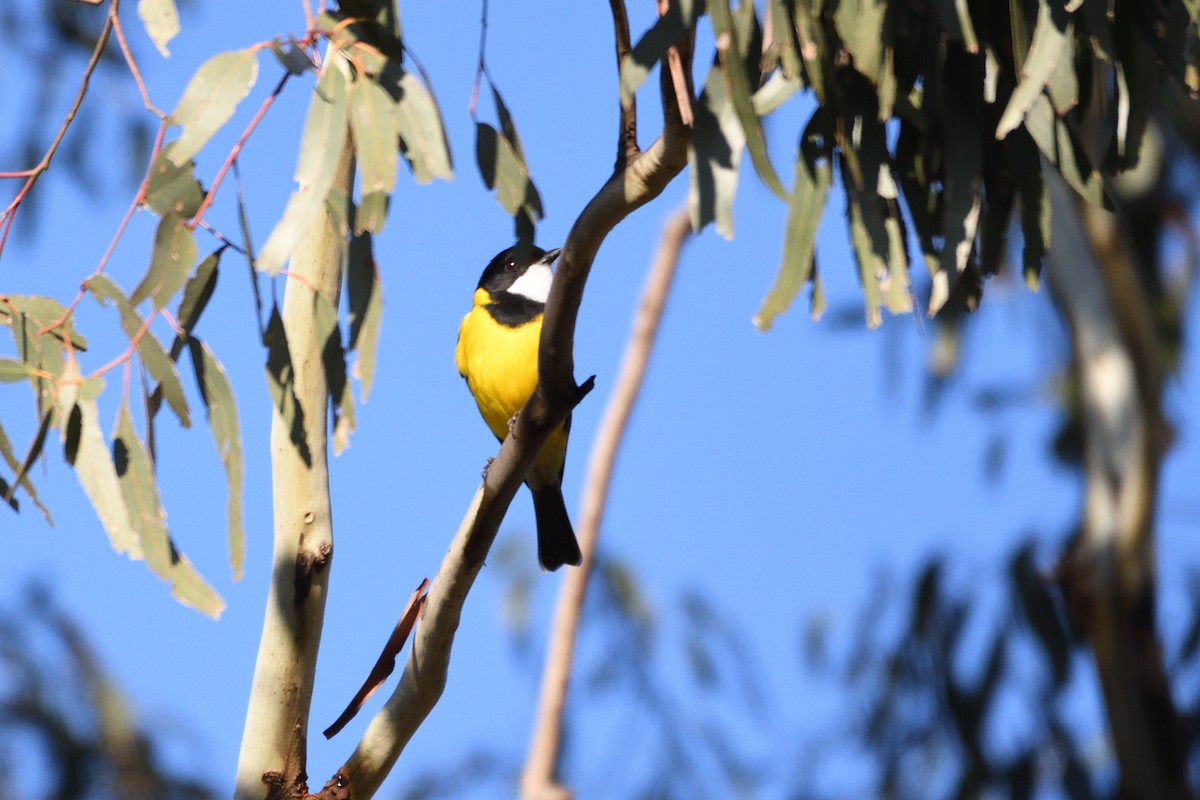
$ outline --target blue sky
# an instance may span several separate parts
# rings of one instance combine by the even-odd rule
[[[1045,293],[1030,294],[1018,282],[993,280],[966,337],[964,369],[933,414],[923,404],[932,326],[911,317],[890,318],[874,333],[858,323],[858,290],[837,192],[827,210],[818,247],[832,313],[819,325],[808,321],[804,298],[765,335],[749,322],[775,273],[785,210],[745,165],[731,243],[706,230],[686,248],[646,385],[621,452],[602,540],[604,549],[631,565],[662,624],[662,652],[677,650],[680,595],[697,589],[742,626],[766,672],[780,735],[820,731],[835,707],[825,688],[802,678],[798,645],[804,620],[820,614],[842,642],[882,568],[904,578],[932,551],[955,553],[962,581],[993,581],[1019,535],[1037,534],[1047,558],[1074,518],[1080,497],[1076,480],[1046,458],[1055,419],[1052,379],[1066,349]],[[455,333],[483,264],[510,241],[511,223],[477,177],[468,104],[476,62],[479,4],[452,2],[403,8],[407,40],[431,75],[455,159],[455,181],[419,188],[403,173],[375,253],[383,273],[385,305],[377,382],[347,451],[332,463],[336,549],[311,725],[318,731],[336,717],[370,667],[411,590],[435,571],[495,446],[453,366]],[[204,425],[187,432],[160,415],[160,480],[174,538],[229,603],[219,623],[180,607],[143,565],[115,556],[56,444],[34,477],[58,524],[49,529],[35,513],[0,516],[9,568],[0,603],[9,608],[30,580],[42,581],[91,634],[103,660],[149,724],[192,732],[174,756],[231,787],[265,599],[271,533],[268,434],[270,414],[245,267],[232,252],[224,258],[218,292],[197,331],[223,361],[235,384],[246,453],[247,577],[231,583],[225,550],[223,476]],[[610,172],[615,146],[617,96],[607,7],[543,2],[492,3],[487,63],[514,116],[548,216],[538,229],[542,247],[558,246],[577,213]],[[456,755],[464,742],[486,742],[515,757],[526,745],[537,679],[513,656],[503,619],[504,575],[486,568],[467,605],[445,696],[394,772],[390,786]],[[610,234],[597,259],[580,315],[575,360],[579,379],[596,373],[597,390],[576,410],[564,492],[574,515],[591,439],[613,383],[631,317],[662,222],[686,197],[686,175]],[[67,300],[98,259],[134,191],[128,186],[87,197],[53,171],[41,184],[43,217],[34,239],[12,241],[0,264],[0,293],[47,293]],[[123,16],[155,103],[171,109],[191,73],[208,55],[303,29],[298,3],[268,2],[239,8],[191,5],[168,61],[154,53],[129,6]],[[1159,523],[1166,628],[1179,636],[1185,571],[1200,555],[1200,450],[1186,414],[1197,407],[1195,350],[1167,397],[1180,437],[1164,468]],[[240,158],[256,243],[261,246],[288,195],[309,85],[294,80]],[[269,53],[261,58],[259,83],[228,127],[198,156],[198,174],[210,178],[279,72]],[[128,291],[146,268],[155,217],[140,213],[107,272]],[[96,367],[124,349],[113,314],[83,302],[78,322],[93,344],[85,365]],[[343,760],[379,699],[337,739],[311,741],[309,773],[317,786]],[[767,122],[776,169],[786,175],[803,110],[787,107]],[[31,434],[27,390],[8,384],[0,393],[0,415],[15,442]],[[972,391],[995,385],[1025,389],[1029,401],[987,416],[971,407]],[[532,504],[519,494],[497,542],[522,541],[532,564]],[[532,617],[539,642],[560,576],[546,574],[537,581]],[[230,236],[238,230],[230,182],[207,219]],[[996,481],[985,480],[985,454],[997,436],[1007,444],[1005,467]],[[651,84],[641,98],[643,147],[651,141],[657,118]],[[100,409],[107,426],[114,421],[119,380],[114,374]],[[138,104],[131,85],[125,94],[89,98],[90,103]],[[634,33],[649,25],[648,4],[631,4]],[[579,763],[582,797],[599,772]],[[101,130],[102,145],[121,153],[115,131]],[[709,46],[702,36],[696,63],[706,65]]]

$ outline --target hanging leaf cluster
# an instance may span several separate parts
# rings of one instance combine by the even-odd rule
[[[332,11],[320,15],[307,43],[272,42],[214,55],[195,72],[166,123],[180,132],[152,155],[139,205],[160,217],[145,272],[130,292],[99,269],[83,283],[81,292],[115,311],[129,350],[89,373],[81,362],[89,343],[75,327],[73,309],[47,297],[0,295],[0,323],[11,329],[16,357],[0,359],[0,384],[28,383],[34,392],[37,425],[29,445],[20,453],[0,426],[0,499],[13,510],[20,510],[20,491],[51,520],[30,476],[54,429],[115,550],[146,563],[180,601],[216,617],[224,602],[178,548],[168,529],[155,471],[157,414],[164,404],[184,429],[192,426],[192,410],[178,364],[186,350],[227,484],[228,545],[234,578],[243,572],[243,453],[233,387],[218,357],[194,331],[217,285],[222,255],[231,247],[244,253],[253,269],[273,275],[281,270],[304,232],[327,210],[347,241],[344,256],[349,314],[345,344],[334,298],[313,295],[334,412],[334,449],[345,449],[355,421],[350,381],[357,378],[365,402],[373,379],[382,307],[380,276],[372,254],[372,235],[382,229],[401,157],[419,184],[451,176],[452,165],[440,115],[427,81],[404,68],[398,20],[390,3],[365,4],[360,18]],[[237,198],[243,240],[240,247],[219,236],[221,247],[202,257],[196,231],[212,198],[197,178],[195,158],[233,118],[258,81],[260,50],[271,48],[284,72],[279,89],[262,104],[265,111],[288,79],[314,71],[315,37],[330,41],[326,64],[313,88],[294,175],[298,185],[257,257],[254,252],[244,200]],[[300,431],[301,412],[291,388],[292,368],[277,308],[263,329],[268,385],[275,403]],[[144,0],[138,8],[152,40],[162,53],[177,29],[170,0]],[[360,178],[357,200],[332,189],[337,160],[347,136],[352,144]],[[111,369],[124,377],[115,425],[106,432],[98,402]],[[152,327],[159,316],[173,319],[174,338],[167,347]],[[255,125],[253,121],[220,170],[234,167],[238,150]],[[353,369],[346,367],[349,352],[358,353]]]
[[[761,182],[788,204],[779,272],[754,321],[767,329],[807,282],[812,285],[812,311],[819,315],[823,302],[816,256],[816,235],[834,183],[839,181],[845,197],[847,229],[862,289],[868,326],[880,325],[883,310],[903,314],[913,310],[910,246],[914,244],[930,278],[929,316],[947,304],[971,310],[979,302],[984,278],[1000,271],[1008,251],[1007,237],[1015,214],[1022,236],[1021,261],[1026,281],[1035,286],[1052,233],[1044,169],[1055,169],[1086,202],[1105,204],[1101,177],[1134,166],[1163,75],[1194,99],[1199,89],[1197,3],[1118,0],[1011,0],[997,3],[876,0],[769,0],[759,10],[745,0],[732,9],[728,0],[677,0],[639,42],[622,68],[622,93],[628,97],[667,48],[706,11],[716,40],[716,57],[698,99],[690,158],[690,205],[696,230],[712,222],[720,235],[733,237],[733,204],[742,152],[746,150]],[[798,137],[791,189],[784,187],[769,158],[762,119],[796,96],[815,106]]]

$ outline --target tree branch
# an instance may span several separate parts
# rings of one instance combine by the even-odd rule
[[[274,507],[274,543],[273,566],[265,618],[239,758],[235,790],[237,800],[289,797],[306,786],[306,753],[310,703],[324,613],[333,542],[328,475],[328,425],[329,392],[322,354],[325,345],[316,317],[313,291],[321,293],[336,309],[340,290],[343,236],[326,211],[300,241],[292,257],[281,316],[291,363],[296,404],[303,412],[303,453],[293,440],[293,424],[276,408],[272,418],[271,445]],[[349,195],[353,173],[353,147],[348,135],[335,169],[334,187]],[[325,69],[337,68],[337,60],[329,59]]]
[[[0,177],[25,177],[26,181],[13,199],[0,214],[0,223],[5,223],[5,229],[0,238],[0,253],[2,251],[17,208],[43,173],[49,168],[51,162],[82,104],[88,90],[91,76],[99,62],[114,26],[118,11],[119,0],[110,0],[109,8],[103,27],[83,72],[75,98],[56,134],[39,163],[31,169],[16,173],[0,173]]]
[[[1060,579],[1072,620],[1086,635],[1095,658],[1121,776],[1120,797],[1188,798],[1186,747],[1182,724],[1170,695],[1156,626],[1153,521],[1162,448],[1161,365],[1152,325],[1152,310],[1115,216],[1100,209],[1079,203],[1052,168],[1045,168],[1055,221],[1055,246],[1049,253],[1046,282],[1069,328],[1083,411],[1085,494],[1081,525],[1060,562]]]
[[[620,102],[619,128],[615,169],[619,170],[625,167],[638,154],[636,96],[631,94],[628,103]],[[610,0],[610,7],[613,19],[618,80],[618,93],[620,97],[620,73],[626,57],[630,55],[632,48],[628,19],[624,0]]]
[[[571,792],[556,782],[555,771],[561,746],[563,715],[573,663],[573,652],[586,592],[594,565],[599,533],[618,450],[634,406],[639,395],[683,245],[691,232],[690,216],[686,206],[674,212],[664,224],[659,246],[650,270],[615,385],[595,441],[590,458],[577,529],[583,560],[579,569],[567,571],[561,586],[548,644],[538,706],[537,719],[521,781],[520,796],[525,800],[551,800],[570,797]]]
[[[539,386],[517,417],[474,498],[433,581],[399,684],[369,725],[352,755],[327,783],[320,798],[367,798],[373,795],[420,724],[430,712],[444,690],[453,638],[467,595],[495,537],[506,510],[547,437],[591,388],[591,380],[577,387],[573,375],[572,343],[578,310],[592,262],[608,232],[628,214],[658,196],[685,165],[690,130],[681,123],[677,101],[668,70],[663,70],[660,85],[664,106],[664,128],[658,140],[608,179],[578,217],[564,244],[545,311],[539,353]],[[681,47],[690,73],[690,38]]]

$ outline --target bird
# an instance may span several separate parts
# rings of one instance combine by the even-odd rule
[[[489,430],[502,442],[508,434],[510,422],[538,386],[538,353],[544,309],[553,277],[551,266],[562,250],[545,251],[529,244],[508,247],[489,261],[473,294],[473,306],[460,323],[455,355],[458,372],[463,377]],[[536,521],[539,564],[544,571],[554,571],[565,564],[580,566],[582,555],[569,518],[561,488],[571,420],[569,413],[562,425],[551,433],[530,469],[525,482],[532,495]]]

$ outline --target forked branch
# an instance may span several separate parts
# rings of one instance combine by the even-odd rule
[[[566,239],[545,312],[540,345],[538,389],[522,409],[474,498],[434,578],[401,680],[384,707],[376,714],[352,755],[330,780],[319,796],[327,798],[367,798],[373,795],[415,731],[439,699],[445,685],[454,633],[467,595],[490,548],[509,505],[546,438],[590,389],[590,380],[577,387],[573,373],[572,346],[577,315],[588,273],[605,236],[628,214],[658,196],[684,166],[690,131],[681,121],[678,99],[668,70],[662,70],[660,85],[664,115],[663,132],[649,148],[616,169],[581,213]],[[686,71],[690,73],[691,39],[679,43]]]

